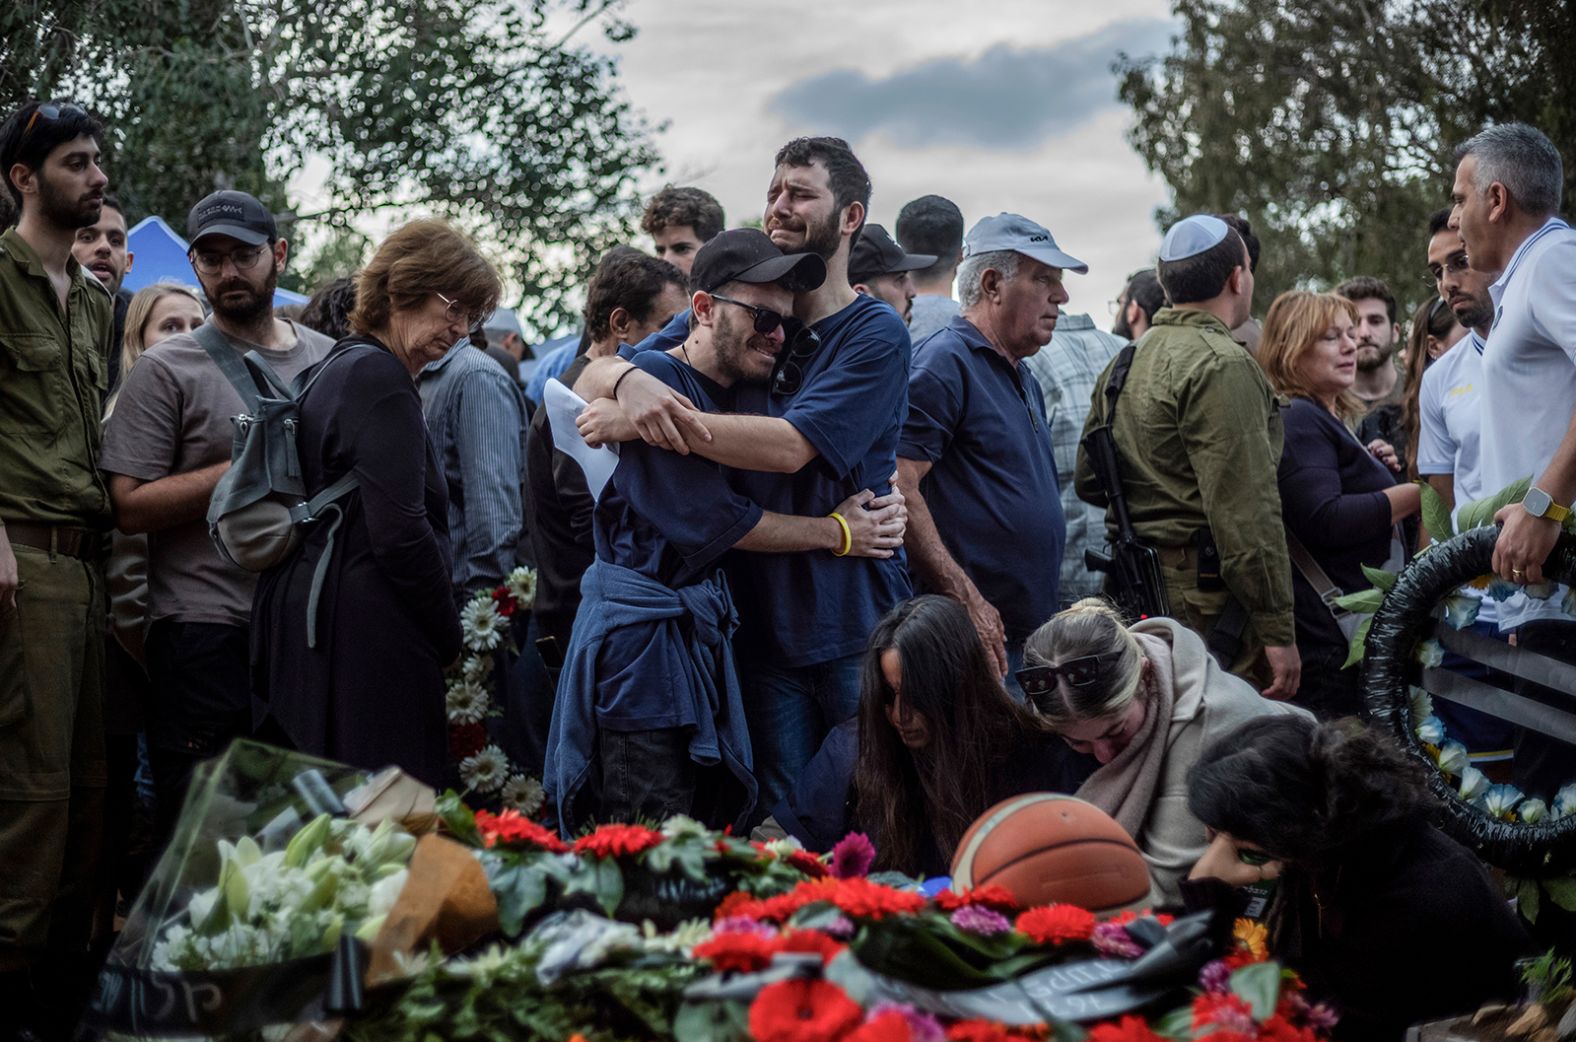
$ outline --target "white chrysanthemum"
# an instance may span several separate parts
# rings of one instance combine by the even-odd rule
[[[449,721],[456,724],[468,724],[481,722],[487,715],[490,705],[489,693],[476,682],[461,679],[449,682],[446,693],[446,714]]]
[[[1548,806],[1543,800],[1534,798],[1524,801],[1517,810],[1518,817],[1524,824],[1536,824],[1548,816]]]
[[[1488,787],[1483,794],[1484,808],[1492,817],[1508,820],[1514,813],[1518,804],[1524,799],[1524,794],[1512,784],[1497,784]]]
[[[497,792],[509,777],[509,762],[505,753],[497,745],[489,744],[474,754],[463,759],[459,766],[460,775],[467,787],[475,791],[488,794]]]
[[[464,657],[460,669],[461,675],[464,679],[481,685],[490,678],[494,667],[494,657],[489,654],[469,654]]]
[[[769,841],[765,845],[765,849],[774,856],[779,859],[785,860],[795,851],[804,849],[802,843],[792,836]]]
[[[1420,742],[1438,747],[1444,739],[1445,731],[1443,722],[1436,716],[1429,716],[1417,724],[1414,729],[1414,733]]]
[[[531,568],[522,566],[514,569],[506,580],[505,585],[508,593],[516,602],[519,608],[529,608],[533,602],[537,581],[537,572]]]
[[[1486,793],[1490,786],[1487,778],[1477,767],[1467,766],[1462,773],[1459,794],[1464,801],[1474,802]]]
[[[497,610],[490,597],[475,597],[461,611],[462,632],[465,646],[473,651],[490,651],[498,647],[504,637],[505,620]]]
[[[1417,646],[1416,655],[1418,662],[1425,667],[1436,668],[1442,664],[1444,655],[1444,649],[1438,640],[1431,639],[1422,642]]]
[[[1470,762],[1468,752],[1464,745],[1456,741],[1446,741],[1439,748],[1439,753],[1436,761],[1441,772],[1451,777],[1459,777],[1467,768]]]
[[[1559,790],[1555,796],[1552,812],[1555,818],[1563,818],[1576,812],[1576,781],[1566,785]]]
[[[660,827],[660,831],[664,837],[671,840],[686,837],[696,837],[703,838],[709,835],[709,831],[703,823],[685,815],[677,814],[669,817]]]
[[[523,774],[512,774],[503,785],[500,795],[501,802],[507,807],[513,807],[528,817],[534,815],[540,808],[543,802],[545,793],[542,785],[536,778]]]
[[[1414,720],[1423,720],[1435,714],[1431,694],[1421,687],[1412,686],[1409,691],[1411,715]]]

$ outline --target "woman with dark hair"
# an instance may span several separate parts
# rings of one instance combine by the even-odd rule
[[[502,286],[494,269],[467,238],[440,220],[417,220],[391,233],[358,276],[350,334],[302,378],[313,381],[300,400],[297,442],[306,490],[312,496],[352,474],[357,485],[305,530],[300,546],[286,561],[262,576],[254,598],[252,644],[253,716],[260,738],[372,770],[393,764],[433,786],[443,782],[447,746],[443,670],[461,651],[461,629],[451,587],[446,488],[423,418],[415,377],[427,363],[443,356],[497,301]]]
[[[955,848],[970,825],[992,805],[1016,794],[1043,791],[1071,793],[1094,766],[1056,741],[1005,690],[964,607],[947,597],[928,595],[903,602],[886,615],[873,632],[864,661],[859,715],[833,731],[794,787],[774,811],[775,823],[812,849],[826,850],[852,828],[867,832],[877,849],[876,867],[946,876]]]
[[[1319,725],[1301,716],[1258,718],[1221,737],[1205,750],[1188,780],[1188,806],[1210,830],[1211,844],[1190,875],[1189,904],[1208,902],[1211,879],[1234,887],[1276,881],[1266,917],[1270,951],[1302,974],[1312,995],[1336,1004],[1342,1018],[1334,1039],[1395,1042],[1412,1023],[1477,1008],[1484,1001],[1514,993],[1514,960],[1527,953],[1531,942],[1474,855],[1428,823],[1428,795],[1411,760],[1355,721]]]

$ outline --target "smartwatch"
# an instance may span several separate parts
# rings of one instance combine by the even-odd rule
[[[1549,493],[1536,487],[1531,487],[1522,501],[1523,508],[1534,517],[1551,519],[1557,522],[1562,523],[1572,516],[1572,511],[1567,507],[1554,503]]]

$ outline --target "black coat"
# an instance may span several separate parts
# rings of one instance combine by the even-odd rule
[[[352,336],[337,344],[301,406],[298,446],[307,490],[313,494],[354,470],[360,486],[336,504],[343,510],[316,613],[316,648],[307,647],[307,614],[314,571],[330,540],[330,518],[311,525],[299,549],[284,564],[262,576],[254,598],[252,642],[254,723],[261,735],[305,751],[369,769],[395,764],[429,784],[442,785],[447,744],[443,670],[460,653],[461,633],[451,588],[445,489],[441,469],[428,439],[417,388],[405,368],[384,345],[368,337]],[[354,348],[355,357],[335,358]]]

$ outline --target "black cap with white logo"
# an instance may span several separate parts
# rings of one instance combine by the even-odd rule
[[[690,280],[693,289],[710,293],[730,282],[757,284],[777,283],[795,294],[817,289],[825,280],[826,270],[824,262],[819,256],[809,253],[784,254],[764,232],[749,227],[724,231],[706,243],[697,253],[692,265]]]
[[[278,239],[276,223],[270,210],[250,194],[233,190],[223,190],[211,194],[195,205],[188,216],[187,235],[190,246],[195,246],[201,238],[212,235],[223,235],[254,247]]]

